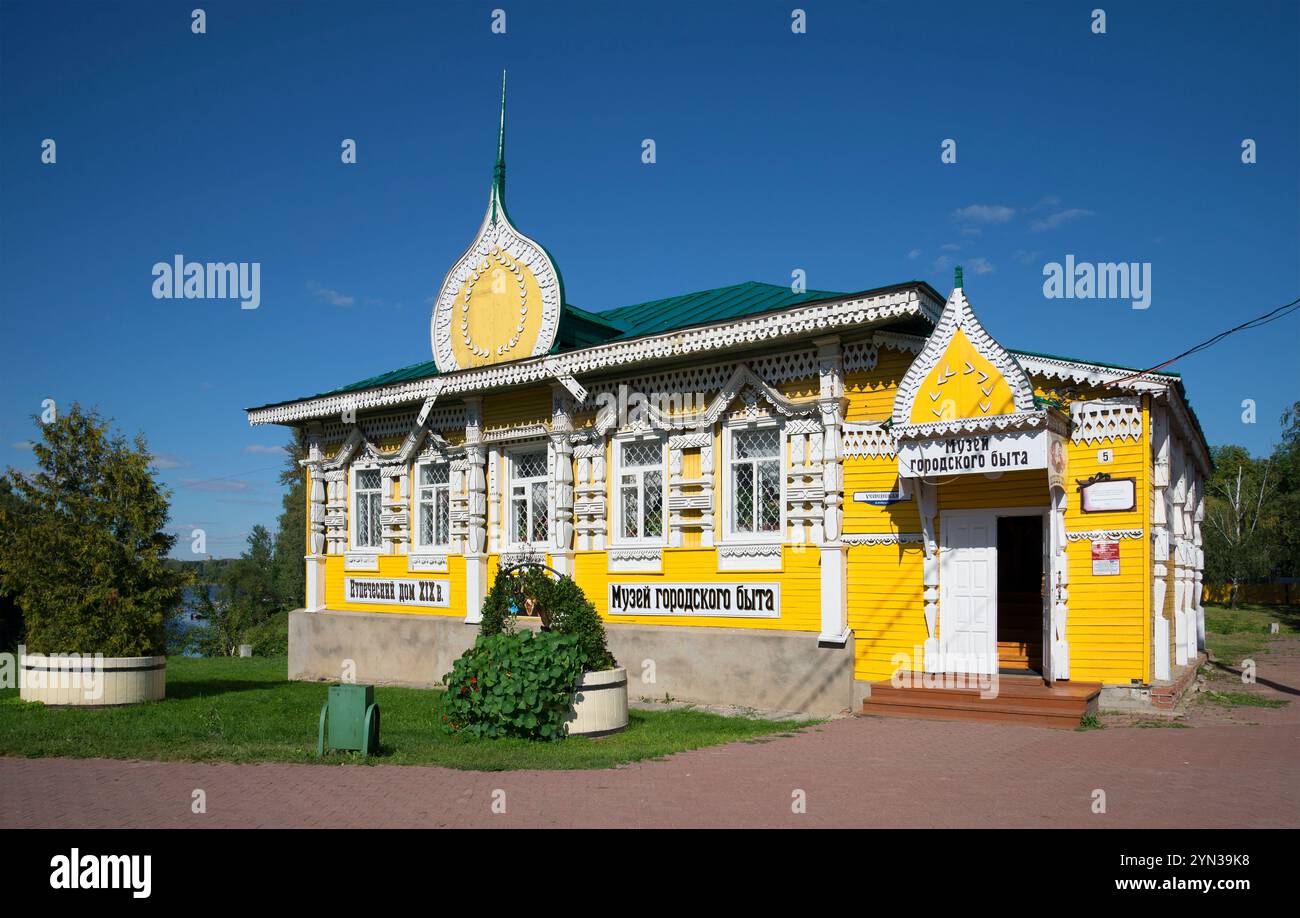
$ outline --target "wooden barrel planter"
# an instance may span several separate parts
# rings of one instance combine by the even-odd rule
[[[20,663],[21,675],[20,698],[25,701],[38,701],[49,705],[72,706],[108,706],[132,704],[165,698],[166,656],[120,657],[106,657],[24,654]]]
[[[583,673],[576,690],[573,710],[568,719],[568,735],[595,737],[618,733],[625,729],[628,723],[627,673],[625,668],[619,667],[614,669]]]

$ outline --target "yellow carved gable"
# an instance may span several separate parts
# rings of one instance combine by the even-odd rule
[[[452,353],[461,369],[528,357],[533,352],[542,324],[542,299],[540,285],[534,273],[497,246],[475,262],[453,301],[450,338]]]
[[[913,403],[910,423],[918,424],[958,418],[981,417],[1013,413],[1016,409],[1012,389],[1000,372],[978,352],[961,328],[957,328],[942,356],[923,382]]]

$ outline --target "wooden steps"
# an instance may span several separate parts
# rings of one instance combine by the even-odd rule
[[[1097,713],[1101,683],[1061,682],[1051,687],[1035,676],[998,676],[996,684],[996,697],[981,698],[979,687],[924,686],[922,674],[916,673],[897,688],[888,681],[872,683],[870,696],[864,699],[862,714],[938,719],[1012,723],[1070,729],[1077,728],[1083,715]],[[943,679],[932,674],[929,679]]]

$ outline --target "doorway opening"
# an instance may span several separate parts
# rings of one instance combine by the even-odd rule
[[[996,635],[999,672],[1006,674],[1042,674],[1043,663],[1044,601],[1046,586],[1043,519],[1039,514],[997,517],[997,596]]]

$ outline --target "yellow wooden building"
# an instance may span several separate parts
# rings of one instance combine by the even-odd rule
[[[303,428],[308,445],[307,604],[291,616],[290,667],[292,676],[435,684],[473,639],[484,595],[499,566],[534,557],[575,578],[604,616],[612,650],[629,672],[631,697],[664,697],[826,714],[857,706],[870,685],[900,672],[947,674],[1036,673],[1045,682],[1100,682],[1115,699],[1139,699],[1174,676],[1203,646],[1201,521],[1209,451],[1177,374],[1139,372],[1102,362],[1007,350],[984,330],[958,277],[947,299],[917,280],[845,294],[747,283],[594,313],[570,305],[554,258],[515,226],[505,208],[504,131],[486,213],[474,241],[446,274],[431,314],[432,360],[318,395],[249,409],[249,422]]]

